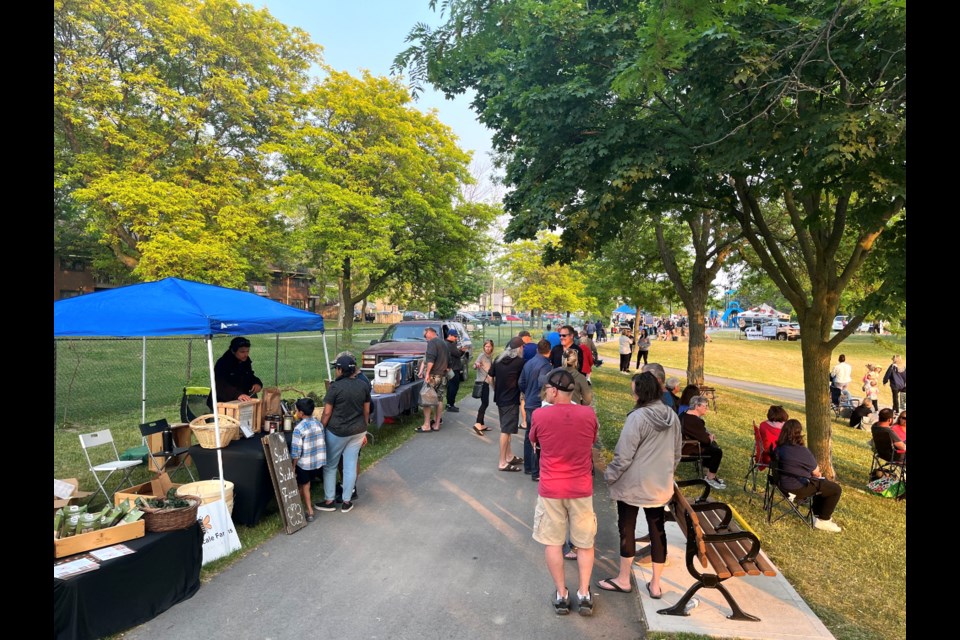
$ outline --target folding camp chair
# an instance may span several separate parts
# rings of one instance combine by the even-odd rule
[[[189,447],[178,447],[174,446],[168,451],[164,451],[162,445],[159,451],[153,451],[149,441],[149,436],[162,433],[170,429],[167,419],[161,419],[139,425],[144,443],[147,447],[151,470],[159,474],[171,469],[170,477],[171,481],[175,475],[182,470],[186,470],[191,482],[195,480],[188,465],[183,463],[183,455],[187,453]]]
[[[78,435],[90,470],[98,484],[99,488],[91,498],[91,503],[95,498],[97,493],[102,492],[109,504],[116,489],[131,485],[130,476],[132,468],[141,465],[143,460],[120,460],[119,455],[110,430],[108,429],[92,433]],[[90,456],[90,449],[106,445],[110,445],[114,456],[102,462],[94,464]],[[122,471],[124,475],[120,483],[115,487],[113,492],[107,492],[106,484],[112,475],[118,471]],[[107,473],[101,480],[100,474]]]
[[[767,514],[768,523],[773,523],[791,514],[795,515],[812,528],[814,527],[813,502],[814,494],[802,499],[798,499],[795,495],[780,488],[779,483],[781,475],[793,475],[782,471],[777,466],[773,459],[769,465],[764,496],[764,509]],[[773,514],[775,509],[781,512],[775,519]]]
[[[211,391],[210,387],[192,387],[188,386],[183,389],[180,408],[180,421],[184,423],[189,423],[196,418],[205,414],[211,413],[211,409],[207,404],[207,400]]]
[[[761,434],[758,425],[753,420],[754,446],[751,456],[748,469],[744,479],[743,491],[748,493],[748,501],[752,501],[752,496],[760,493],[757,487],[757,473],[767,469],[768,463],[763,461],[763,443]],[[752,478],[752,489],[748,491],[747,486]]]
[[[869,477],[873,479],[878,477],[882,474],[892,476],[894,483],[899,483],[898,487],[903,488],[906,483],[906,455],[895,450],[893,438],[890,431],[886,430],[874,429],[872,435],[872,439],[870,444],[873,455]],[[904,495],[898,490],[896,498],[901,499]]]

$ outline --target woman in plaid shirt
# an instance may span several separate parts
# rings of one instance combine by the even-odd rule
[[[315,517],[311,497],[311,480],[319,477],[323,466],[326,461],[325,439],[323,427],[319,420],[313,416],[315,404],[311,398],[301,398],[296,401],[296,416],[299,421],[293,432],[291,444],[291,458],[294,468],[299,489],[307,510],[306,522],[313,522]]]

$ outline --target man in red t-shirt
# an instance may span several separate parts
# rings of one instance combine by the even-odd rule
[[[598,422],[594,410],[590,407],[572,404],[571,399],[575,384],[571,373],[561,368],[549,372],[544,383],[545,401],[552,404],[534,410],[529,435],[531,443],[540,446],[540,479],[533,531],[533,538],[546,546],[545,553],[547,567],[555,582],[557,593],[552,603],[558,615],[568,614],[570,604],[569,594],[565,585],[562,547],[566,540],[568,527],[571,542],[578,550],[579,587],[577,592],[580,615],[592,615],[593,601],[590,592],[590,581],[594,560],[594,543],[597,527],[593,505],[592,448],[598,433]]]

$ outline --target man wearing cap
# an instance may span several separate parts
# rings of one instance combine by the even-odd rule
[[[456,329],[452,328],[448,330],[446,346],[448,349],[448,359],[449,367],[453,372],[453,377],[447,381],[447,402],[446,411],[459,412],[459,408],[455,405],[460,384],[463,365],[463,357],[464,353],[459,347],[458,340],[459,334]]]
[[[532,337],[530,332],[526,330],[521,330],[517,335],[523,340],[523,350],[522,352],[524,361],[527,362],[537,355],[538,351],[538,344],[532,341]]]
[[[353,355],[342,355],[335,360],[336,378],[330,386],[324,399],[324,407],[320,422],[324,428],[326,448],[326,461],[323,467],[324,502],[315,503],[316,510],[328,512],[336,510],[335,495],[339,462],[343,457],[343,496],[352,498],[357,476],[359,452],[365,441],[371,403],[370,389],[365,382],[355,377],[356,363]],[[353,509],[353,503],[349,500],[343,500],[341,509],[344,514]]]
[[[568,528],[571,542],[578,550],[579,587],[577,593],[580,616],[592,615],[594,605],[590,591],[590,582],[594,559],[594,543],[597,525],[593,504],[592,448],[598,433],[598,424],[595,412],[589,407],[572,404],[573,378],[568,370],[555,369],[548,373],[544,383],[545,401],[552,404],[533,411],[529,437],[532,443],[540,446],[540,479],[534,521],[533,538],[544,545],[547,568],[555,582],[556,594],[552,600],[555,612],[559,615],[569,613],[570,595],[565,584],[563,546],[567,539]]]
[[[542,406],[541,391],[542,385],[552,368],[548,356],[551,348],[548,340],[542,338],[537,344],[537,354],[531,359],[525,363],[520,376],[519,383],[524,399],[523,408],[528,428],[532,423],[532,414],[534,410]],[[529,429],[525,432],[524,443],[524,473],[531,476],[533,480],[539,480],[539,465],[535,451],[529,439]]]
[[[446,386],[446,373],[448,366],[448,357],[449,351],[444,341],[438,337],[436,328],[429,326],[424,329],[424,337],[427,342],[425,356],[417,376],[424,378],[424,387],[430,386],[436,392],[437,404],[425,404],[421,395],[421,404],[423,405],[424,423],[414,431],[421,433],[439,431],[442,420],[443,399]],[[431,420],[431,409],[436,406],[436,420]]]
[[[501,434],[498,470],[506,472],[519,472],[524,459],[512,455],[511,436],[519,432],[521,390],[518,381],[524,365],[522,354],[523,341],[517,336],[510,340],[507,347],[495,360],[488,376],[493,378],[494,400],[498,408]]]

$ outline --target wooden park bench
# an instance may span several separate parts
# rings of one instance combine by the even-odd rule
[[[760,550],[760,541],[753,532],[743,530],[733,519],[733,511],[729,505],[719,502],[706,502],[711,489],[702,479],[675,481],[674,494],[669,504],[671,513],[679,525],[686,539],[686,566],[689,574],[697,580],[674,606],[657,611],[661,614],[687,616],[686,605],[693,595],[703,587],[718,589],[731,607],[733,614],[727,617],[733,620],[756,621],[761,619],[743,611],[722,583],[730,578],[751,575],[777,576],[776,570],[765,554]],[[703,485],[704,491],[692,505],[682,493],[681,487]],[[699,559],[700,566],[714,573],[699,570],[694,563],[695,558]]]

